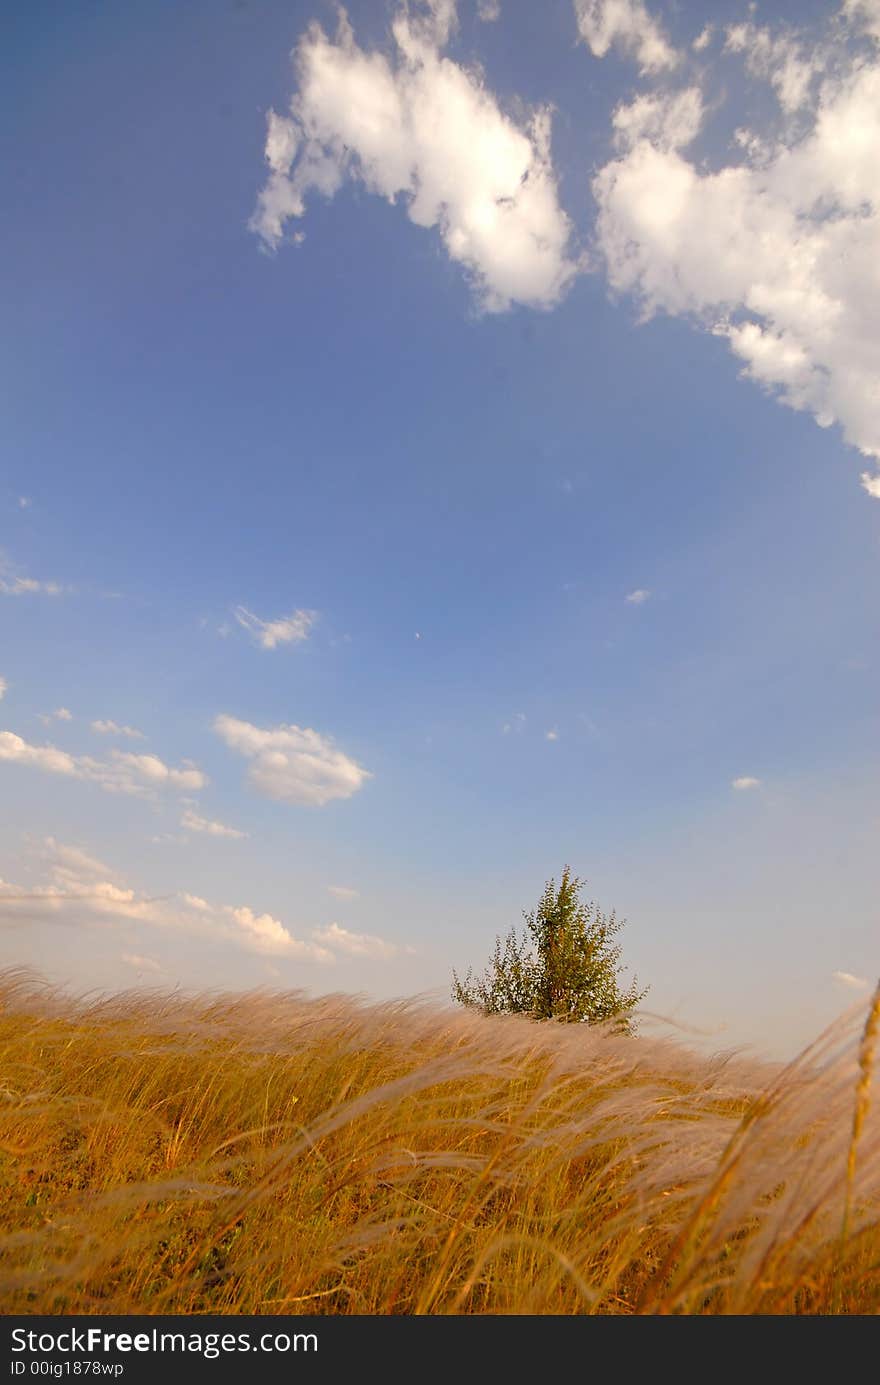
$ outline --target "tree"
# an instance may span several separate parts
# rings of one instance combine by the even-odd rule
[[[623,926],[614,913],[605,916],[592,902],[584,904],[579,897],[583,883],[565,866],[558,889],[554,879],[548,881],[537,909],[523,915],[527,926],[520,935],[513,926],[504,940],[498,935],[490,965],[479,978],[470,969],[462,982],[453,970],[452,998],[460,1004],[482,1010],[484,1014],[523,1013],[535,1018],[588,1023],[612,1022],[617,1031],[634,1033],[634,1009],[648,991],[639,991],[636,980],[625,990],[619,980],[621,947],[613,941]]]

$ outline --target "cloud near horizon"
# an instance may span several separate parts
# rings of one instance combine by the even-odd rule
[[[215,905],[196,895],[181,890],[170,896],[150,897],[118,883],[118,876],[103,863],[78,847],[47,837],[41,851],[46,883],[25,888],[0,879],[0,921],[105,926],[120,922],[146,925],[207,940],[222,939],[254,953],[332,965],[338,956],[383,959],[398,955],[399,947],[373,935],[351,933],[334,923],[311,930],[310,939],[296,938],[285,924],[267,912],[259,913],[248,905]]]

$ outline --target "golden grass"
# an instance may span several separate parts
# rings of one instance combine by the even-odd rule
[[[626,1038],[588,1028],[480,1016],[411,1002],[368,1006],[348,998],[257,993],[185,999],[156,993],[77,1001],[53,991],[28,973],[0,972],[0,1310],[9,1313],[480,1314],[775,1314],[876,1313],[880,1307],[880,1125],[868,1099],[880,994],[867,1014],[849,1015],[785,1069],[725,1056],[701,1058],[670,1039]]]

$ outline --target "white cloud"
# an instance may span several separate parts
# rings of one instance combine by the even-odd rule
[[[62,706],[48,714],[39,714],[40,721],[45,725],[49,725],[53,720],[66,721],[70,721],[74,718],[68,708]]]
[[[328,892],[340,899],[347,900],[353,900],[359,897],[359,890],[349,887],[331,885],[327,887]]]
[[[500,0],[477,0],[477,16],[480,21],[486,23],[496,22],[500,18],[501,12],[501,5]]]
[[[332,800],[350,798],[372,775],[336,747],[332,739],[312,730],[289,724],[265,729],[221,713],[215,720],[214,730],[230,748],[251,760],[248,778],[252,786],[267,797],[288,802],[320,806]]]
[[[52,746],[33,746],[12,732],[0,732],[0,761],[17,762],[52,773],[67,775],[71,777],[80,777],[77,760],[67,752],[58,749]]]
[[[625,600],[628,604],[640,605],[645,603],[651,597],[651,592],[647,589],[635,589],[626,595]]]
[[[154,959],[136,954],[122,954],[122,962],[140,972],[161,973],[162,967]]]
[[[104,720],[97,719],[91,722],[91,728],[95,733],[103,735],[117,735],[132,739],[144,739],[143,733],[135,728],[127,725],[121,725],[110,719]]]
[[[792,32],[783,32],[773,35],[769,30],[749,22],[730,26],[727,30],[725,47],[730,52],[744,55],[746,69],[752,75],[766,78],[772,85],[783,110],[791,115],[809,100],[811,83],[823,68],[824,56],[815,50],[807,53]]]
[[[0,594],[4,595],[15,596],[40,593],[53,596],[61,594],[63,588],[56,582],[52,581],[46,582],[20,576],[12,576],[6,577],[0,574]]]
[[[24,509],[31,507],[32,502],[31,498],[26,496],[18,496],[18,502],[19,508]]]
[[[509,721],[503,724],[502,729],[503,734],[521,734],[524,730],[526,725],[527,719],[525,714],[521,712],[516,712],[510,717]]]
[[[69,847],[48,838],[44,848],[48,882],[26,890],[0,880],[0,915],[40,922],[54,921],[81,924],[138,923],[172,932],[204,939],[208,945],[221,938],[253,953],[332,964],[334,955],[322,942],[297,939],[281,921],[266,913],[258,913],[247,905],[214,905],[197,896],[183,892],[168,896],[148,896],[100,877],[107,868],[77,847]]]
[[[333,954],[319,943],[311,943],[295,939],[283,924],[268,913],[257,914],[248,906],[231,907],[226,905],[223,912],[233,919],[244,940],[253,950],[274,955],[284,955],[322,962],[333,962]]]
[[[155,754],[138,754],[113,750],[112,755],[114,764],[149,785],[167,786],[182,790],[198,790],[204,787],[207,782],[206,776],[190,762],[185,761],[182,768],[175,768],[167,765]]]
[[[862,990],[869,988],[869,981],[846,971],[835,970],[832,974],[833,978],[851,989]]]
[[[265,622],[240,604],[233,612],[238,623],[249,632],[263,649],[271,650],[284,643],[297,643],[306,640],[317,619],[317,611],[297,610],[286,616]]]
[[[48,864],[52,880],[72,890],[83,882],[98,879],[113,880],[115,872],[106,864],[77,846],[60,842],[51,836],[46,838],[43,844],[43,855]]]
[[[225,825],[218,821],[205,819],[190,809],[186,809],[183,814],[181,820],[181,826],[188,830],[213,836],[234,839],[245,839],[249,834]]]
[[[738,791],[747,791],[759,787],[761,782],[758,778],[749,775],[736,778],[731,781],[731,786]]]
[[[615,110],[612,117],[615,142],[620,148],[631,149],[641,140],[646,139],[665,150],[685,147],[695,139],[700,130],[704,116],[703,99],[698,87],[689,87],[677,92],[644,94],[636,97],[629,103],[621,103]]]
[[[713,25],[707,23],[699,34],[694,40],[692,46],[695,51],[700,52],[704,51],[708,46],[711,41],[713,34]]]
[[[880,41],[880,0],[844,0],[842,12],[857,28],[862,28],[875,39]]]
[[[620,133],[624,144],[627,118],[638,132],[622,156],[606,164],[592,182],[598,204],[597,235],[612,289],[634,295],[645,319],[660,311],[687,318],[724,339],[744,365],[743,373],[792,408],[809,411],[823,428],[838,422],[846,439],[865,455],[880,461],[880,333],[880,178],[880,53],[838,43],[836,48],[789,33],[782,38],[758,37],[747,27],[728,36],[728,48],[740,48],[751,68],[773,76],[781,103],[800,118],[769,138],[741,130],[733,156],[715,171],[685,157],[675,142],[687,122],[645,118],[655,97],[627,106]],[[880,497],[880,479],[866,472],[862,481],[869,494]],[[821,74],[818,64],[833,50],[834,62]],[[785,42],[785,62],[774,66]],[[674,110],[667,92],[664,111]]]
[[[557,729],[553,728],[545,732],[545,739],[551,742],[556,742],[559,738],[559,733]]]
[[[270,173],[250,224],[268,248],[278,247],[289,219],[303,217],[310,195],[334,196],[347,178],[359,181],[372,193],[405,205],[411,221],[422,228],[437,227],[448,255],[470,275],[479,302],[488,311],[502,311],[514,302],[546,307],[558,302],[578,267],[569,254],[570,222],[560,206],[550,152],[550,110],[541,107],[525,122],[504,114],[478,71],[455,64],[440,52],[454,24],[454,6],[435,4],[418,17],[404,4],[392,21],[393,55],[359,48],[343,9],[335,41],[328,38],[318,24],[312,25],[295,50],[297,85],[288,117],[269,111],[265,155]]]
[[[206,776],[191,763],[185,762],[182,768],[169,767],[155,755],[135,755],[114,750],[109,761],[99,761],[87,756],[75,756],[52,745],[37,746],[29,743],[14,733],[4,730],[0,735],[0,761],[17,763],[44,771],[98,784],[107,791],[147,796],[156,787],[190,790],[201,789],[207,782]]]
[[[0,701],[3,698],[9,687],[8,681],[4,678],[0,676]]]
[[[350,932],[334,922],[321,929],[313,930],[312,935],[316,942],[334,950],[351,956],[378,959],[386,959],[396,956],[399,950],[395,945],[373,935]]]
[[[631,56],[638,62],[642,73],[655,73],[672,68],[678,63],[678,57],[664,34],[661,26],[653,18],[642,0],[574,0],[574,9],[580,34],[596,58],[604,58],[613,46]]]

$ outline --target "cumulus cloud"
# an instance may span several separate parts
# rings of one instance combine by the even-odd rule
[[[839,423],[846,440],[875,461],[880,460],[880,215],[880,49],[866,46],[853,27],[857,21],[871,30],[877,11],[866,3],[845,5],[837,21],[851,26],[833,46],[788,31],[775,35],[747,24],[727,30],[727,51],[742,56],[751,75],[769,78],[785,115],[781,133],[740,131],[733,153],[716,169],[681,152],[698,112],[680,105],[684,92],[639,98],[614,117],[623,154],[604,165],[591,184],[598,204],[597,237],[612,288],[635,296],[644,319],[659,312],[685,317],[726,340],[747,376],[791,408],[810,412],[821,427]],[[865,472],[862,482],[869,494],[880,498],[880,478]]]
[[[700,130],[705,114],[701,92],[698,87],[692,86],[679,91],[639,95],[629,102],[620,103],[613,113],[612,120],[615,142],[619,148],[632,149],[643,138],[664,149],[676,149],[685,147],[695,139]]]
[[[131,739],[144,739],[144,733],[128,725],[121,725],[110,719],[104,720],[97,719],[91,722],[91,730],[100,735],[116,735]]]
[[[189,761],[185,761],[182,768],[175,768],[167,765],[155,754],[137,754],[130,752],[113,751],[113,764],[121,768],[123,774],[128,774],[149,785],[166,786],[188,791],[202,789],[207,782],[206,776]]]
[[[614,47],[639,62],[641,72],[652,74],[675,67],[678,57],[659,24],[651,15],[642,0],[573,0],[579,33],[595,57],[602,58]]]
[[[400,7],[392,23],[393,53],[359,48],[344,9],[334,40],[313,23],[295,50],[296,87],[287,116],[269,111],[265,151],[269,173],[250,224],[268,248],[278,247],[289,220],[303,218],[310,196],[333,197],[347,179],[358,181],[371,192],[405,206],[411,222],[423,228],[437,228],[448,256],[467,272],[482,308],[501,312],[515,302],[544,308],[558,302],[578,267],[570,252],[571,223],[560,206],[550,150],[550,111],[545,106],[519,121],[504,113],[479,72],[453,62],[441,52],[456,22],[453,3]]]
[[[170,788],[178,790],[199,790],[208,782],[205,775],[189,761],[178,768],[168,766],[156,755],[139,755],[113,750],[110,760],[100,761],[88,756],[76,756],[51,745],[33,745],[11,731],[2,731],[0,735],[0,761],[20,764],[46,772],[95,783],[107,791],[147,796],[156,788]]]
[[[349,887],[330,885],[327,888],[328,892],[340,899],[347,900],[353,900],[359,897],[359,890]]]
[[[630,604],[639,605],[643,604],[649,599],[651,594],[648,589],[636,589],[626,594],[625,601]]]
[[[773,86],[782,109],[788,113],[795,112],[808,101],[812,81],[821,72],[825,59],[821,53],[803,46],[792,31],[784,31],[774,34],[769,29],[747,22],[727,27],[725,47],[727,51],[744,55],[746,69],[752,75],[766,78]]]
[[[852,989],[859,990],[864,990],[868,988],[870,984],[868,980],[846,971],[836,970],[832,973],[833,978],[844,985]]]
[[[333,922],[321,929],[313,930],[312,937],[317,943],[333,950],[350,956],[377,959],[386,959],[396,956],[399,950],[396,946],[374,935],[351,932]]]
[[[53,720],[64,721],[71,721],[73,717],[72,713],[67,708],[62,706],[47,714],[39,714],[40,721],[45,725],[51,724]]]
[[[213,836],[234,839],[242,839],[248,837],[247,833],[225,825],[218,821],[206,819],[190,809],[185,809],[181,819],[181,826],[188,830]]]
[[[238,623],[249,632],[263,649],[271,650],[284,643],[297,643],[306,640],[317,619],[317,611],[297,610],[289,615],[266,621],[261,619],[240,604],[233,612]]]
[[[254,953],[325,963],[334,961],[333,953],[320,942],[300,939],[270,913],[259,913],[247,905],[215,905],[186,892],[160,897],[146,895],[102,877],[106,868],[78,848],[67,847],[49,838],[44,847],[47,882],[27,890],[0,880],[0,919],[85,924],[136,923],[202,939],[209,943],[221,939]]]
[[[732,780],[732,787],[738,791],[747,791],[759,787],[761,782],[758,778],[746,775],[738,777]]]
[[[260,912],[246,904],[215,904],[186,891],[164,896],[149,896],[118,883],[117,874],[82,849],[47,838],[42,849],[45,882],[28,889],[0,880],[0,918],[6,922],[18,920],[111,926],[115,923],[136,923],[212,942],[223,940],[260,955],[330,964],[340,955],[379,960],[397,955],[399,948],[374,935],[352,933],[334,923],[312,931],[309,938],[297,938],[286,924],[266,911]],[[140,970],[159,970],[158,965],[138,953],[125,954],[123,960]]]
[[[332,739],[313,730],[291,725],[263,728],[221,713],[215,720],[214,729],[228,747],[252,761],[247,775],[249,782],[260,793],[270,798],[293,803],[320,806],[332,800],[350,798],[371,777],[370,773],[336,747]]]

